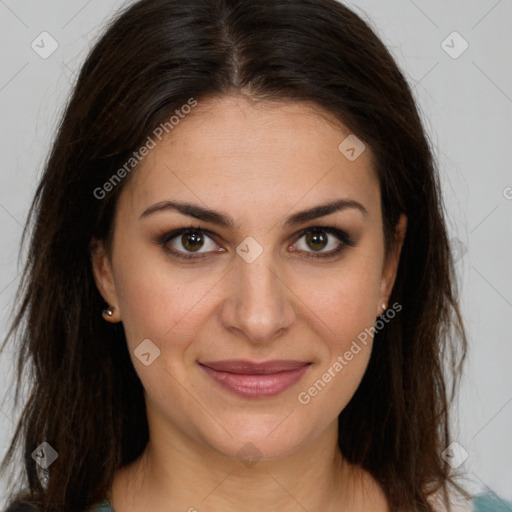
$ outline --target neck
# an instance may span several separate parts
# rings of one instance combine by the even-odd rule
[[[129,512],[137,510],[151,510],[155,512],[174,510],[193,511],[222,510],[226,512],[244,510],[248,512],[265,510],[296,511],[301,509],[333,511],[342,509],[355,510],[355,472],[343,458],[337,447],[337,422],[335,422],[316,439],[287,456],[276,460],[256,460],[248,461],[234,460],[175,431],[171,437],[164,431],[150,431],[150,441],[142,455],[130,465],[117,472],[109,499],[116,512]]]

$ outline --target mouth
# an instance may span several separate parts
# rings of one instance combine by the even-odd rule
[[[225,389],[240,396],[251,398],[259,398],[275,396],[285,391],[301,379],[312,363],[292,360],[276,360],[260,363],[242,360],[226,360],[199,363],[200,367],[213,379]]]

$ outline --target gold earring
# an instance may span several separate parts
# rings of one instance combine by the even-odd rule
[[[383,311],[385,311],[387,308],[387,304],[385,303],[383,303],[382,306]]]

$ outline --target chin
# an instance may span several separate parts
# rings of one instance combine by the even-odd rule
[[[296,452],[310,437],[312,433],[305,431],[305,425],[300,426],[286,418],[286,413],[278,416],[269,416],[265,418],[250,418],[244,417],[226,424],[226,430],[218,425],[206,432],[202,432],[203,441],[216,451],[226,457],[239,460],[249,467],[258,461],[273,460],[284,458]]]

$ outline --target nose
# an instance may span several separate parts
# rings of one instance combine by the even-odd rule
[[[272,250],[264,249],[257,259],[249,263],[240,257],[233,263],[236,267],[229,274],[229,281],[227,285],[227,296],[221,307],[221,320],[225,328],[245,338],[252,343],[260,344],[272,341],[287,331],[293,323],[296,317],[296,309],[294,305],[294,296],[292,288],[272,258]]]

